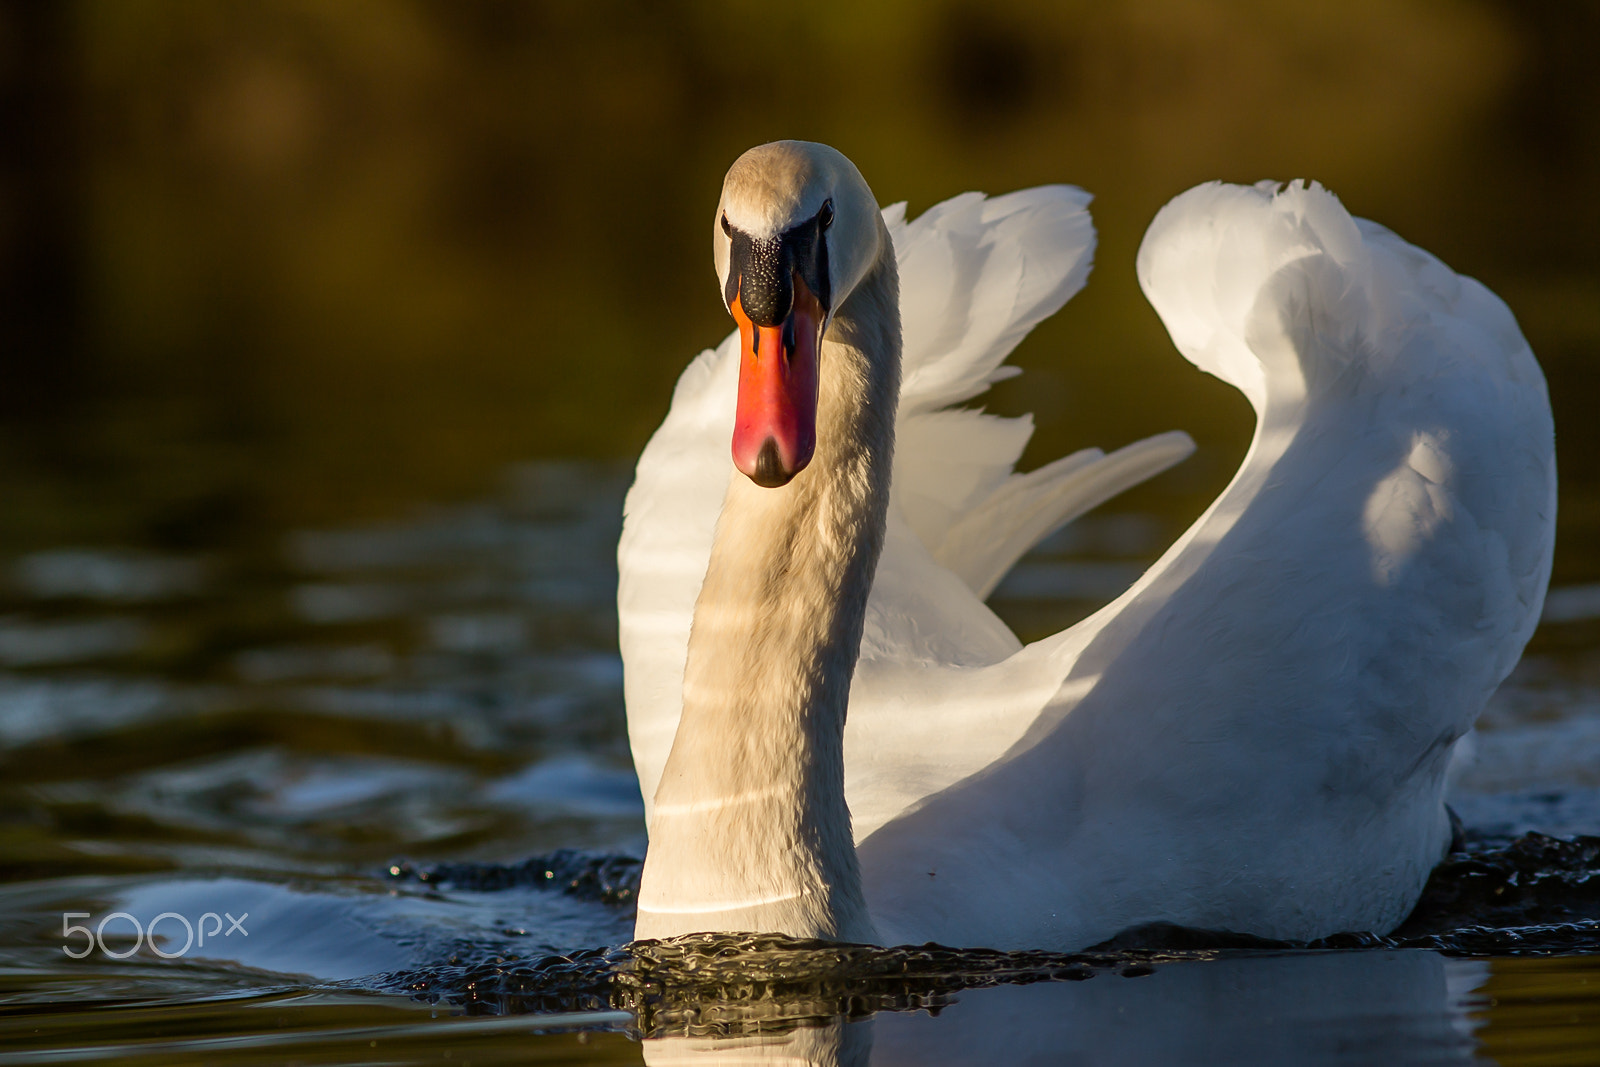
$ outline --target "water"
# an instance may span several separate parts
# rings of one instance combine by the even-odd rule
[[[1504,846],[1529,828],[1570,835],[1600,830],[1599,678],[1578,618],[1554,623],[1485,716],[1478,761],[1455,795],[1479,859],[1459,861],[1400,936],[1301,950],[1158,931],[1082,957],[877,951],[714,939],[682,950],[626,953],[636,863],[643,846],[642,808],[626,750],[611,601],[624,468],[587,462],[516,465],[485,498],[383,522],[291,532],[268,549],[192,555],[75,547],[24,554],[12,561],[0,622],[0,725],[4,746],[0,1061],[257,1062],[615,1061],[988,1062],[999,1047],[1013,1060],[1350,1062],[1586,1062],[1600,1044],[1600,954],[1600,897],[1589,885],[1600,843],[1564,859],[1524,839],[1516,862]],[[1019,630],[1057,626],[1090,609],[1160,550],[1168,522],[1150,513],[1096,515],[1039,546],[995,599]]]

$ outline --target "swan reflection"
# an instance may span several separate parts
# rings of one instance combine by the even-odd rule
[[[1129,968],[1138,978],[1098,970],[1092,980],[1011,985],[961,991],[930,1012],[882,1012],[870,1018],[778,1022],[783,1005],[767,1001],[747,1002],[742,1027],[732,1004],[718,1004],[719,1034],[671,1033],[644,1041],[644,1060],[651,1065],[803,1064],[812,1067],[1021,1064],[1077,1062],[1184,1063],[1273,1062],[1320,1064],[1387,1062],[1470,1063],[1475,1060],[1476,990],[1488,977],[1489,963],[1416,950],[1251,955],[1159,964],[1152,970]]]

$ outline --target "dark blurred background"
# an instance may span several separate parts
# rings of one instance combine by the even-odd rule
[[[1035,411],[1040,428],[1027,463],[1179,426],[1198,438],[1201,454],[1149,492],[1186,520],[1227,480],[1250,435],[1248,405],[1178,357],[1137,289],[1132,260],[1144,227],[1164,201],[1199,180],[1317,177],[1347,204],[1486,283],[1510,303],[1547,372],[1556,411],[1563,485],[1558,581],[1600,579],[1597,428],[1590,411],[1600,339],[1600,6],[1585,0],[1348,0],[1292,3],[1147,0],[1124,3],[935,0],[796,4],[437,0],[226,2],[7,2],[0,9],[0,545],[6,555],[63,543],[124,544],[183,551],[277,539],[286,528],[382,517],[420,501],[468,498],[509,462],[550,456],[629,460],[662,416],[682,365],[729,330],[710,269],[710,221],[724,168],[745,147],[782,136],[828,141],[855,159],[883,203],[908,199],[913,214],[952,194],[1065,180],[1092,191],[1101,245],[1089,289],[1026,342],[1016,359],[1028,372],[990,400],[1000,412]]]

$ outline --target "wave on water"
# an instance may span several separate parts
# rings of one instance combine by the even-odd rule
[[[1307,943],[1162,924],[1136,928],[1081,953],[968,951],[935,945],[882,948],[756,935],[704,934],[568,953],[509,954],[504,945],[462,946],[440,963],[361,979],[360,987],[408,995],[476,1015],[622,1010],[634,1015],[641,1035],[761,1032],[886,1011],[937,1010],[958,991],[999,985],[1147,976],[1162,964],[1244,954],[1379,949],[1428,949],[1448,955],[1518,956],[1600,951],[1600,836],[1555,837],[1530,831],[1512,840],[1477,837],[1436,868],[1413,914],[1392,934],[1344,933]],[[642,860],[564,850],[513,865],[487,864],[393,865],[390,878],[449,890],[481,893],[536,886],[619,911],[633,908]]]

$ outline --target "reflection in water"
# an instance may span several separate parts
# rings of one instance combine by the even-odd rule
[[[800,1027],[786,1032],[720,1037],[669,1036],[647,1040],[643,1045],[644,1063],[657,1067],[684,1064],[704,1064],[708,1067],[739,1067],[743,1065],[791,1065],[795,1067],[864,1067],[874,1061],[873,1021],[836,1019],[820,1025]],[[936,1058],[923,1061],[932,1065],[946,1062]],[[982,1062],[995,1063],[992,1055]]]
[[[1011,1063],[1052,1063],[1080,1055],[1088,1062],[1169,1063],[1273,1062],[1303,1064],[1395,1062],[1470,1062],[1472,1053],[1469,991],[1482,982],[1488,967],[1481,961],[1452,960],[1426,951],[1238,958],[1162,966],[1141,979],[1103,979],[1067,986],[1035,986],[970,994],[932,1024],[918,1029],[897,1018],[883,1018],[877,1032],[885,1052],[873,1062],[887,1064],[937,1063],[971,1065],[993,1062],[994,1051],[1002,1048]],[[1334,1019],[1359,1021],[1353,1029],[1340,1028]]]
[[[678,1034],[646,1040],[643,1053],[648,1064],[792,1064],[819,1067],[917,1065],[1053,1064],[1062,1062],[1180,1064],[1253,1063],[1336,1064],[1474,1062],[1474,1012],[1484,1005],[1472,992],[1489,977],[1485,961],[1451,959],[1426,951],[1367,953],[1321,953],[1162,964],[1133,978],[1102,971],[1094,979],[961,991],[933,1017],[919,1013],[880,1013],[869,1021],[840,1021],[775,1033],[747,1032],[726,1036]],[[753,1005],[748,1022],[759,1023],[760,1011]]]

